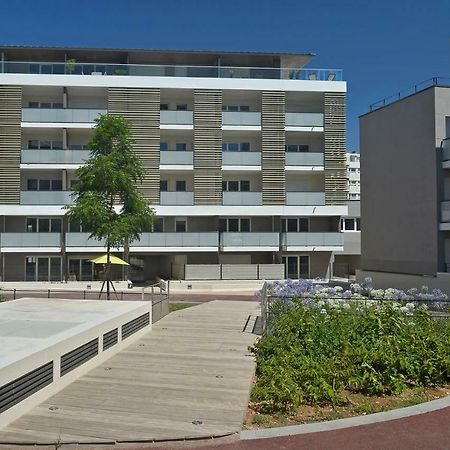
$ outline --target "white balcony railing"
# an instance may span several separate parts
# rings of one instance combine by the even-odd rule
[[[39,150],[35,149],[31,150],[26,149],[21,151],[21,163],[26,164],[83,164],[90,155],[90,151],[80,150]]]
[[[72,191],[21,191],[20,198],[20,204],[27,205],[64,205],[73,203],[73,199],[71,197]]]
[[[279,233],[273,232],[225,232],[221,234],[221,246],[225,248],[228,247],[259,247],[263,248],[272,247],[276,247],[278,250],[279,244]]]
[[[160,113],[160,121],[161,125],[193,125],[193,111],[183,111],[161,110]]]
[[[285,166],[324,166],[324,154],[317,152],[312,152],[308,153],[308,152],[302,153],[304,152],[293,153],[287,152],[285,156]]]
[[[323,113],[315,113],[293,112],[287,112],[286,115],[286,119],[285,123],[286,127],[323,127],[324,121],[324,117]]]
[[[286,204],[289,206],[320,206],[325,205],[325,192],[286,192]]]
[[[261,126],[261,112],[235,111],[226,111],[222,113],[222,125],[229,126]]]
[[[282,233],[282,245],[284,248],[293,247],[343,247],[343,233],[335,232],[307,232],[301,233]]]
[[[60,233],[35,233],[31,232],[13,233],[6,232],[0,234],[0,247],[5,248],[10,248],[14,247],[18,248],[41,247],[60,247],[61,243],[61,237]]]
[[[248,151],[246,152],[222,152],[222,166],[261,166],[261,152],[256,152]]]
[[[130,243],[130,247],[214,247],[218,247],[218,232],[190,232],[182,233],[154,232],[152,233],[142,233],[139,240]]]
[[[103,240],[100,241],[95,239],[89,238],[90,233],[82,232],[70,232],[66,234],[66,247],[105,247],[105,241]]]
[[[99,117],[99,115],[108,113],[106,109],[85,109],[71,108],[61,109],[31,108],[22,108],[22,122],[49,123],[94,123],[95,119]]]
[[[170,192],[165,191],[160,193],[160,204],[166,206],[171,206],[182,205],[189,206],[193,205],[194,197],[194,192],[186,192],[182,191]]]
[[[223,194],[223,205],[230,206],[252,206],[256,205],[257,206],[262,205],[262,192],[234,192],[224,191]]]
[[[160,165],[193,165],[193,151],[160,151]]]

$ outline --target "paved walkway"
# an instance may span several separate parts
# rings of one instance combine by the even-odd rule
[[[153,330],[141,339],[90,372],[0,432],[0,443],[15,442],[33,444],[78,443],[109,443],[129,441],[150,441],[154,439],[179,439],[209,435],[223,435],[239,432],[247,404],[249,390],[254,369],[254,361],[247,349],[255,340],[255,335],[243,331],[249,315],[258,315],[259,304],[255,302],[214,301],[172,313],[153,325]]]

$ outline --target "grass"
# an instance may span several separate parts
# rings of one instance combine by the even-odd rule
[[[271,414],[261,413],[256,403],[250,403],[244,422],[244,429],[252,429],[278,427],[283,426],[334,420],[376,413],[415,405],[432,400],[450,395],[450,386],[435,388],[414,387],[408,389],[400,395],[369,396],[358,393],[349,392],[345,391],[345,400],[342,404],[333,406],[316,406],[302,405],[291,414],[278,412]]]
[[[183,302],[179,302],[177,303],[169,303],[169,312],[171,312],[187,308],[198,305],[198,303],[191,303]]]

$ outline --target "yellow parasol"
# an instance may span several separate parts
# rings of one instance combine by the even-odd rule
[[[110,263],[114,265],[129,265],[127,262],[114,255],[110,255]],[[107,254],[100,256],[89,261],[95,264],[107,264]]]

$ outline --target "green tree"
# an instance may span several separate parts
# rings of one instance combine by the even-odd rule
[[[127,242],[138,239],[141,233],[151,227],[154,215],[154,211],[138,190],[137,184],[141,183],[145,174],[145,170],[139,158],[132,148],[133,142],[131,131],[127,120],[119,116],[101,115],[96,121],[93,138],[88,144],[88,148],[91,152],[90,158],[76,172],[80,182],[74,186],[74,204],[66,206],[66,216],[69,221],[80,222],[86,230],[90,231],[90,237],[100,240],[104,239],[107,251],[107,260],[105,277],[107,289],[107,298],[110,298],[111,265],[110,258],[111,249],[125,246]]]

